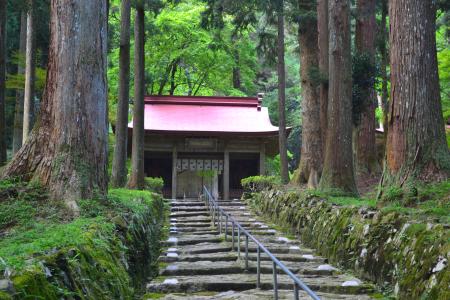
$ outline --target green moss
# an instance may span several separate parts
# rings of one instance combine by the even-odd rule
[[[133,191],[122,189],[112,190],[107,198],[99,198],[79,201],[82,216],[74,220],[66,218],[64,209],[46,199],[44,191],[37,186],[31,187],[23,183],[3,184],[3,192],[7,189],[12,191],[9,198],[1,203],[1,210],[13,215],[15,223],[6,218],[7,214],[0,213],[2,223],[0,230],[4,230],[5,236],[0,242],[0,273],[7,269],[12,272],[11,278],[19,299],[58,299],[65,298],[88,299],[132,299],[137,291],[141,290],[145,281],[157,273],[158,267],[156,262],[159,255],[163,223],[167,214],[161,196],[147,191]]]
[[[378,297],[390,297],[398,284],[399,289],[396,297],[403,299],[446,299],[446,288],[450,283],[448,272],[443,271],[432,273],[431,271],[436,265],[440,257],[445,257],[450,250],[450,232],[442,225],[436,223],[436,210],[432,215],[430,211],[434,205],[438,213],[443,215],[445,211],[448,218],[448,182],[433,186],[417,186],[417,195],[428,195],[431,200],[419,203],[416,207],[405,207],[402,201],[395,201],[381,209],[376,209],[374,200],[361,199],[338,196],[327,196],[324,192],[311,191],[303,192],[291,190],[274,190],[255,193],[247,200],[253,208],[282,227],[294,229],[303,242],[328,258],[332,262],[353,270],[361,277],[370,279],[379,284],[386,291]],[[365,206],[370,210],[359,208]],[[438,209],[437,203],[441,203]]]

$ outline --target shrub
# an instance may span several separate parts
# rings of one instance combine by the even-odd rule
[[[146,188],[152,191],[159,193],[161,193],[164,185],[164,182],[162,178],[160,177],[146,177],[145,180]]]
[[[266,189],[271,189],[275,184],[279,183],[279,181],[276,176],[250,176],[252,177],[248,177],[241,180],[241,184],[245,191],[248,192],[259,192]]]

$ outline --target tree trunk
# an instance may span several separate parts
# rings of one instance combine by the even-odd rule
[[[240,62],[240,58],[238,46],[238,38],[237,34],[233,34],[231,39],[232,39],[233,50],[232,51],[234,61],[234,65],[232,71],[233,72],[232,76],[233,84],[233,88],[240,90],[241,88],[241,77]]]
[[[318,67],[318,42],[317,19],[312,17],[305,17],[299,24],[298,35],[298,39],[300,47],[300,70],[302,97],[302,140],[298,182],[296,183],[308,183],[308,188],[316,188],[322,171],[323,154],[322,153],[322,137],[320,125],[316,123],[320,118],[320,99],[318,94],[317,83],[312,79],[310,75],[314,69]],[[311,0],[299,0],[299,6],[301,10],[307,10],[311,8],[313,3]]]
[[[336,0],[329,0],[329,86],[328,123],[326,135],[326,146],[324,164],[322,175],[320,183],[320,188],[324,190],[337,189],[343,192],[355,195],[357,192],[354,175],[352,148],[352,98],[351,55],[350,12],[350,1]]]
[[[91,198],[99,193],[105,194],[107,190],[107,96],[106,68],[107,38],[106,1],[98,0],[52,0],[50,22],[51,31],[47,79],[39,119],[34,129],[22,147],[4,171],[1,177],[22,176],[26,179],[35,179],[48,188],[52,199],[64,202],[74,213],[78,214],[77,200]]]
[[[362,109],[359,115],[357,123],[354,127],[353,132],[353,146],[355,158],[354,162],[357,173],[362,174],[373,174],[381,171],[379,163],[377,159],[375,133],[376,126],[375,111],[377,104],[376,93],[373,80],[369,86],[364,88],[360,91],[365,97]],[[368,56],[371,64],[375,65],[375,49],[376,27],[376,20],[375,16],[376,10],[376,0],[357,0],[357,14],[355,40],[356,52],[360,55],[364,54]]]
[[[317,0],[317,15],[318,37],[318,55],[319,69],[321,76],[321,80],[319,92],[320,110],[320,126],[322,138],[321,137],[322,145],[322,153],[326,152],[325,151],[325,147],[326,133],[328,118],[327,120],[328,98],[328,83],[329,53],[328,55],[329,48],[328,17],[328,0]]]
[[[6,125],[5,114],[5,95],[6,63],[6,4],[7,0],[0,0],[0,167],[6,162],[6,134],[5,129]]]
[[[130,73],[130,25],[131,5],[130,0],[122,0],[121,5],[121,23],[120,42],[119,65],[119,95],[116,122],[116,130],[115,134],[116,140],[112,167],[111,182],[112,186],[117,187],[122,187],[126,185],[127,173],[126,165],[127,153],[127,139],[128,121],[129,99]]]
[[[380,44],[381,66],[382,90],[381,100],[383,107],[383,123],[384,137],[386,142],[388,127],[388,80],[387,71],[389,56],[388,58],[387,42],[388,38],[387,25],[388,0],[382,0],[382,9],[380,29],[379,31],[380,35]]]
[[[14,118],[13,141],[13,153],[16,154],[22,145],[23,125],[24,94],[23,90],[19,89],[16,92],[15,113]],[[19,42],[19,54],[21,57],[25,57],[26,49],[26,13],[22,11],[21,16],[21,22]],[[18,69],[18,74],[24,74],[24,69],[19,62]]]
[[[145,135],[144,130],[144,83],[145,79],[144,74],[144,63],[145,65],[144,49],[144,8],[138,5],[135,20],[135,30],[134,34],[135,38],[135,56],[134,60],[135,66],[135,77],[134,81],[135,91],[135,95],[133,113],[133,124],[132,147],[132,155],[131,160],[132,166],[131,173],[128,185],[130,188],[143,189],[145,184],[144,177],[144,139]]]
[[[280,161],[280,170],[281,180],[283,184],[287,184],[289,181],[288,160],[287,155],[287,143],[286,130],[285,107],[285,89],[286,85],[285,78],[285,64],[284,53],[285,49],[284,42],[284,1],[281,1],[278,13],[278,36],[277,40],[278,46],[278,95],[279,117],[279,139]]]
[[[30,0],[27,15],[27,23],[26,46],[26,56],[25,79],[24,104],[23,134],[23,141],[26,141],[31,130],[33,126],[34,116],[34,102],[35,70],[35,62],[36,58],[35,51],[35,40],[34,7],[34,0]]]
[[[446,141],[441,105],[437,62],[435,33],[436,5],[435,1],[429,0],[397,0],[389,2],[390,30],[390,39],[391,91],[387,141],[386,166],[383,185],[389,185],[394,184],[401,187],[405,182],[417,179],[424,180],[447,179],[450,173],[450,155]]]

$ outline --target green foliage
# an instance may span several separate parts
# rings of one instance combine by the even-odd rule
[[[7,89],[18,90],[25,90],[25,74],[21,74],[13,73],[14,74],[7,73],[6,87]],[[35,87],[36,95],[41,95],[44,89],[46,80],[46,69],[36,66],[35,75]],[[12,63],[20,67],[25,68],[26,63],[25,62],[25,57],[19,53],[15,53],[12,60]]]
[[[248,177],[241,180],[241,184],[244,189],[244,191],[249,192],[260,192],[260,191],[273,188],[275,185],[280,184],[280,179],[274,176],[250,176],[252,177]]]
[[[448,35],[450,26],[448,20],[450,19],[449,12],[445,13],[442,13],[438,18],[437,22],[439,26],[436,31],[437,51],[438,64],[439,76],[441,92],[441,97],[444,119],[447,122],[450,118],[450,40],[448,39]]]
[[[390,186],[383,195],[382,197],[382,201],[385,202],[393,202],[402,199],[404,193],[402,188],[395,186]]]
[[[266,173],[271,176],[280,177],[280,170],[281,166],[280,155],[278,154],[273,158],[267,157],[266,160]],[[292,162],[294,156],[289,150],[287,154],[288,158],[288,163]],[[291,179],[293,175],[294,174],[290,170],[289,175]]]
[[[206,6],[199,0],[182,1],[176,5],[167,5],[155,16],[149,13],[146,14],[146,30],[147,38],[145,46],[146,58],[145,74],[146,78],[146,93],[167,95],[171,93],[178,95],[228,95],[243,96],[256,94],[255,82],[256,72],[256,56],[249,32],[243,32],[234,37],[230,20],[226,21],[223,31],[206,30],[200,26],[201,15]],[[108,70],[110,109],[110,120],[114,123],[119,81],[119,51],[118,36],[120,17],[115,12],[116,18],[110,18],[110,26],[116,30],[116,34],[112,38]],[[232,73],[234,67],[239,67],[241,78],[241,88],[237,89],[233,87]],[[111,10],[118,12],[120,3],[116,1],[111,4]],[[133,76],[131,76],[130,89],[132,99],[133,97]],[[134,42],[131,41],[131,61],[134,56]],[[133,64],[131,64],[131,72],[133,75]]]
[[[147,189],[160,193],[161,193],[164,186],[164,182],[162,178],[160,177],[155,178],[153,177],[146,177],[145,180],[145,184]]]

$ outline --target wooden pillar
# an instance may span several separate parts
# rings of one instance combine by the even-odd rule
[[[226,150],[224,152],[224,161],[223,186],[223,198],[224,200],[228,200],[229,198],[229,180],[230,175],[229,156],[229,152],[230,151]]]
[[[261,175],[265,175],[266,168],[265,163],[266,155],[265,144],[263,143],[261,143],[260,148],[259,169],[260,176]]]
[[[176,199],[177,193],[177,150],[176,146],[173,146],[172,157],[172,199]]]

